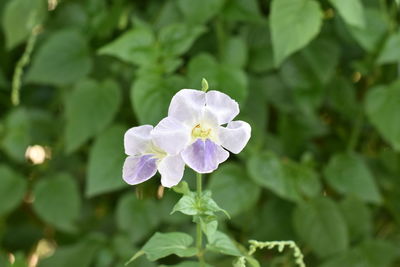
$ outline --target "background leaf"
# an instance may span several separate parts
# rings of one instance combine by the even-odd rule
[[[77,185],[75,183],[72,177],[67,174],[58,174],[46,178],[37,183],[34,189],[34,194],[35,200],[33,204],[33,207],[36,213],[44,220],[49,223],[53,224],[58,228],[62,230],[71,232],[76,230],[76,223],[80,213],[81,201]]]
[[[24,197],[27,188],[27,184],[21,175],[17,173],[5,165],[0,165],[0,178],[1,176],[0,182],[1,186],[0,187],[0,215],[3,216],[7,213],[11,212],[14,209],[21,203]]]
[[[284,60],[284,59],[305,46],[319,33],[322,20],[322,13],[318,2],[311,0],[303,0],[294,2],[290,0],[273,0],[271,4],[271,19],[270,24],[272,41],[274,53],[274,60],[275,66],[279,66]]]
[[[92,197],[99,194],[116,190],[126,186],[122,179],[122,167],[125,158],[123,144],[123,136],[126,131],[125,127],[114,125],[98,136],[93,145],[90,152],[89,157],[87,179],[86,195]]]
[[[349,247],[348,231],[347,227],[338,207],[331,199],[325,198],[317,198],[299,206],[294,213],[294,223],[295,229],[299,236],[321,257],[325,257],[345,250]]]
[[[91,137],[96,134],[99,133],[111,122],[117,111],[121,102],[121,96],[118,85],[110,79],[100,83],[92,80],[84,80],[76,86],[66,101],[66,116],[67,122],[65,130],[66,140],[66,150],[68,154],[74,151]]]

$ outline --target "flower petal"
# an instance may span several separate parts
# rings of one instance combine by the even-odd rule
[[[151,141],[151,136],[150,134],[153,128],[153,126],[149,125],[144,125],[142,126],[134,127],[129,129],[125,134],[124,137],[124,141],[125,153],[132,156],[137,155],[144,153],[146,149]]]
[[[239,114],[239,107],[238,103],[227,95],[218,91],[213,90],[206,93],[206,105],[214,114],[218,119],[219,125],[225,124],[231,121],[235,117]]]
[[[156,145],[169,154],[174,155],[180,153],[189,143],[191,136],[191,129],[186,126],[178,120],[173,117],[167,117],[162,120],[159,123],[154,129],[151,134],[153,139],[153,141]]]
[[[219,164],[223,162],[229,157],[229,153],[220,146],[208,139],[204,140],[198,138],[196,141],[184,150],[181,154],[184,161],[189,167],[200,173],[209,173],[217,169]]]
[[[168,156],[164,158],[159,162],[158,167],[158,171],[160,172],[161,176],[161,182],[164,187],[168,187],[169,188],[178,184],[181,180],[183,176],[185,163],[183,161],[180,155],[178,155],[180,154],[172,156]]]
[[[249,140],[251,135],[251,128],[249,124],[243,121],[233,121],[228,123],[227,127],[220,127],[218,135],[220,144],[225,148],[230,151],[236,154],[242,151],[245,146]]]
[[[124,163],[123,168],[123,178],[126,183],[133,185],[141,183],[149,179],[154,176],[157,171],[156,159],[151,156],[153,155],[148,154],[141,156],[131,156],[127,157]]]
[[[188,125],[192,126],[198,118],[201,112],[205,105],[206,100],[205,99],[205,93],[201,91],[192,89],[183,89],[174,95],[171,101],[168,112],[168,116],[171,116],[175,118]]]

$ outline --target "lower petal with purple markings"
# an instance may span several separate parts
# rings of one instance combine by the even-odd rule
[[[147,154],[149,155],[137,156],[131,156],[127,157],[124,163],[123,170],[123,178],[126,183],[133,185],[138,184],[143,182],[149,179],[154,176],[157,170],[156,158],[153,158],[153,155]]]
[[[229,153],[220,146],[208,139],[204,140],[198,138],[196,141],[184,150],[181,154],[182,158],[187,165],[191,168],[200,173],[209,173],[217,169],[219,164],[223,162],[229,157]]]

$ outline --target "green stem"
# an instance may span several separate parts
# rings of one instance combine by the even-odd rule
[[[40,32],[41,30],[41,26],[35,26],[32,31],[27,42],[27,44],[24,51],[22,56],[17,63],[14,73],[12,82],[11,101],[14,106],[15,106],[19,105],[20,99],[20,93],[21,83],[23,72],[24,67],[29,64],[30,60],[30,57],[33,51],[34,46],[36,42],[37,36]]]
[[[200,221],[198,221],[196,226],[197,234],[196,240],[197,254],[200,264],[201,267],[205,267],[204,254],[203,256],[204,253],[202,245],[202,231]],[[199,199],[201,198],[202,192],[202,174],[198,173],[196,174],[197,194]]]

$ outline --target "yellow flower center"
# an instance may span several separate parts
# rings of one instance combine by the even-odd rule
[[[192,137],[195,139],[200,138],[205,139],[210,137],[211,133],[211,128],[205,126],[200,124],[197,124],[192,130]]]

